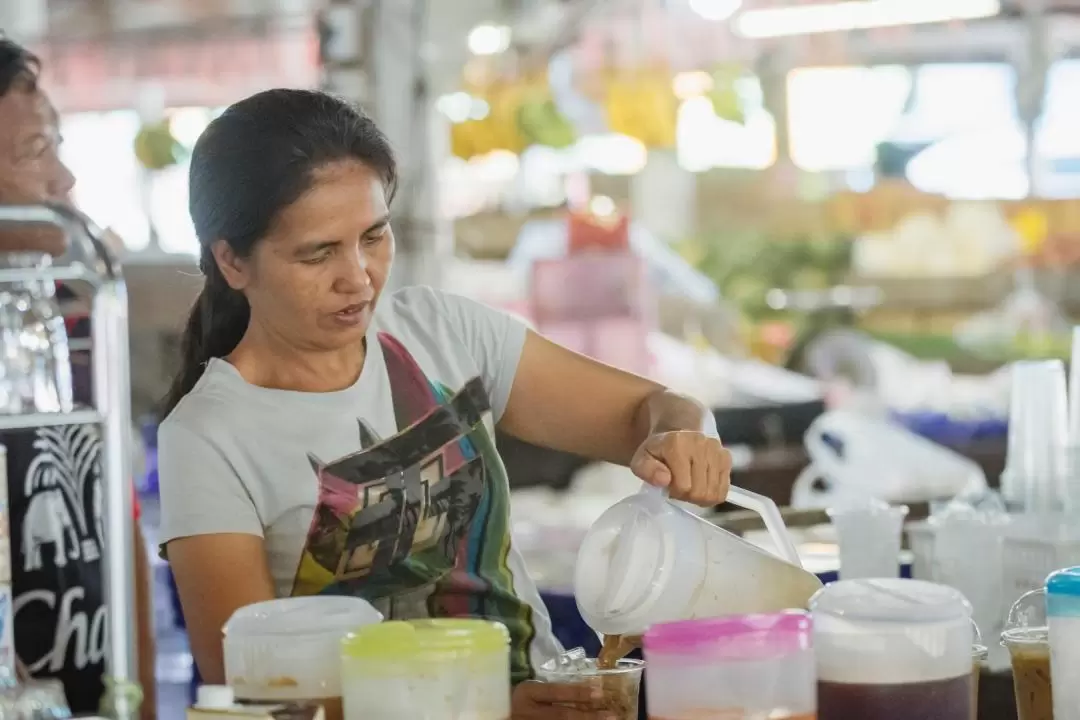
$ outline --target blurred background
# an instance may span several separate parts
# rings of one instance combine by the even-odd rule
[[[976,463],[994,487],[1005,463],[1010,363],[1029,358],[1067,358],[1080,292],[1071,282],[1080,254],[1080,2],[1073,0],[35,0],[1,0],[0,28],[42,56],[45,86],[62,114],[63,157],[76,176],[78,206],[118,236],[130,293],[133,415],[144,418],[146,520],[152,526],[154,414],[174,370],[180,325],[201,284],[194,262],[197,246],[187,209],[187,156],[203,128],[225,105],[259,90],[279,86],[321,87],[353,98],[375,115],[403,156],[405,183],[395,213],[400,256],[393,283],[431,283],[518,314],[558,342],[612,364],[652,376],[713,405],[722,437],[737,453],[736,483],[773,497],[796,526],[823,522],[809,511],[828,504],[828,489],[808,473],[807,429],[835,407],[933,441]],[[637,486],[625,473],[499,438],[516,489],[515,524],[543,586],[554,594],[565,588],[578,535],[605,507]],[[835,544],[808,531],[804,550],[823,572],[836,569]],[[927,504],[960,491],[947,484],[884,497]],[[162,661],[163,673],[181,683],[191,664],[178,641],[176,658]],[[165,601],[159,611],[162,626],[173,624]]]

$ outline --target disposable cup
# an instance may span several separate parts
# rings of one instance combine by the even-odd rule
[[[595,660],[589,659],[569,665],[562,665],[552,662],[546,663],[538,669],[537,679],[543,682],[568,684],[572,683],[591,682],[597,683],[603,690],[603,699],[600,708],[595,710],[598,716],[605,713],[612,720],[637,720],[641,680],[645,665],[643,661],[628,659],[619,660],[614,668],[606,669],[597,668]]]

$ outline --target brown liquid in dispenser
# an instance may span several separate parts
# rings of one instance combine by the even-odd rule
[[[606,635],[604,639],[601,649],[597,657],[597,668],[609,670],[616,668],[619,661],[641,646],[642,636]]]
[[[707,709],[695,711],[690,711],[673,715],[660,716],[649,714],[649,720],[746,720],[761,717],[760,713],[752,713],[739,709],[722,710]],[[817,715],[813,713],[801,713],[799,714],[772,714],[768,715],[768,720],[817,720]]]
[[[1053,720],[1052,680],[1051,676],[1050,655],[1048,648],[1012,649],[1012,665],[1018,720]]]
[[[852,720],[856,718],[879,720],[967,720],[970,716],[972,675],[964,675],[952,679],[902,684],[853,684],[818,681],[818,717],[822,720]]]

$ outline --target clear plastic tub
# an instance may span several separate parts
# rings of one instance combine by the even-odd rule
[[[346,634],[362,626],[381,622],[383,616],[366,601],[350,597],[300,597],[279,599],[247,606],[237,611],[223,627],[226,682],[233,688],[237,699],[247,701],[315,701],[323,704],[329,720],[341,720],[340,641]]]
[[[740,720],[768,717],[772,720],[813,720],[816,716],[815,662],[811,642],[811,620],[806,612],[793,611],[776,614],[739,616],[656,625],[644,635],[644,651],[649,670],[646,675],[648,715],[653,720],[676,720],[719,717]]]
[[[895,578],[889,579],[839,581],[824,588],[811,600],[818,685],[818,712],[820,720],[850,720],[854,718],[873,718],[877,720],[971,720],[972,634],[971,607],[961,593],[949,587],[922,581]]]
[[[433,620],[397,621],[368,626],[348,635],[341,643],[341,671],[344,690],[344,718],[348,720],[509,720],[511,698],[509,647],[509,633],[503,625],[489,621],[440,619]]]

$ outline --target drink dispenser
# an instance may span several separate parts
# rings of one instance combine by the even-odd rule
[[[505,627],[499,623],[469,619],[440,619],[436,620],[395,621],[364,627],[347,636],[341,645],[342,678],[345,690],[344,709],[346,720],[507,720],[510,716],[510,679],[509,636]]]
[[[849,720],[853,718],[873,718],[877,720],[969,720],[972,716],[972,635],[971,606],[960,592],[946,586],[922,581],[893,578],[885,579],[840,581],[820,590],[811,601],[818,684],[818,711],[820,720]]]
[[[811,620],[806,612],[791,611],[777,614],[737,616],[654,625],[644,635],[644,649],[648,670],[646,674],[648,713],[650,718],[677,720],[697,718],[768,718],[778,720],[813,720],[816,716],[815,664],[811,640]]]
[[[340,644],[344,636],[362,626],[381,622],[382,615],[364,600],[348,597],[317,596],[279,599],[250,605],[235,612],[224,627],[224,658],[226,679],[238,700],[264,702],[292,702],[313,701],[323,705],[329,720],[340,720],[342,716],[341,704]]]

